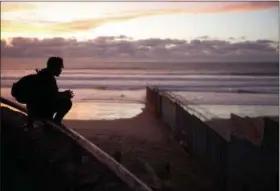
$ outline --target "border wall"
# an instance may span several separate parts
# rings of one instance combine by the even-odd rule
[[[166,124],[171,133],[173,138],[195,157],[201,165],[215,177],[217,181],[217,186],[216,190],[235,191],[254,191],[258,190],[269,191],[279,191],[279,158],[278,154],[279,150],[279,122],[266,118],[260,119],[263,123],[263,132],[259,133],[257,141],[253,142],[243,134],[239,135],[233,132],[230,135],[228,140],[219,132],[205,122],[208,119],[193,109],[187,107],[187,105],[166,91],[160,90],[155,87],[146,87],[146,107],[161,121]],[[246,129],[250,130],[250,127],[246,128],[241,128],[249,123],[239,116],[240,120],[234,123],[235,129]]]

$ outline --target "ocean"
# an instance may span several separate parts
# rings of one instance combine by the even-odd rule
[[[133,67],[126,63],[120,67],[112,64],[106,67],[78,68],[65,69],[57,80],[61,90],[70,89],[74,90],[73,108],[66,117],[68,119],[91,120],[109,120],[123,118],[130,118],[140,113],[144,107],[145,99],[145,87],[148,85],[156,86],[171,93],[184,101],[191,107],[198,110],[208,117],[228,118],[231,112],[243,116],[279,116],[279,74],[278,64],[272,63],[200,63],[194,64],[180,63],[168,64],[164,63],[162,66],[158,63],[143,64],[139,63]],[[12,84],[21,77],[35,72],[35,70],[27,69],[17,69],[13,70],[5,69],[1,69],[1,96],[11,99],[10,90]]]

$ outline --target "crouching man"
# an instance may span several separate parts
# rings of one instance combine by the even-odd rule
[[[50,57],[47,62],[47,67],[37,72],[36,83],[36,89],[32,91],[36,93],[32,99],[26,103],[29,118],[37,118],[48,119],[60,124],[66,114],[68,113],[72,106],[72,102],[71,100],[74,96],[72,91],[68,90],[61,92],[59,91],[55,77],[59,77],[61,73],[64,66],[63,63],[63,59],[59,57]]]

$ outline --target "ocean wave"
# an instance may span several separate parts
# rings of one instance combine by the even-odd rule
[[[148,84],[130,85],[128,84],[124,85],[123,83],[122,85],[116,84],[117,85],[111,84],[112,85],[106,84],[105,85],[99,84],[62,84],[58,86],[62,89],[79,89],[102,90],[116,90],[120,91],[127,90],[133,91],[131,90],[143,90],[149,85],[155,86],[162,90],[169,91],[183,91],[190,92],[188,91],[197,92],[217,92],[240,93],[249,93],[254,94],[252,93],[258,94],[256,93],[273,94],[279,94],[279,86],[277,85],[272,86],[268,86],[268,84],[260,84],[252,86],[253,85],[217,85],[213,86],[201,85],[187,85],[189,86],[181,85],[168,85]],[[3,88],[11,88],[11,84],[1,84],[2,89]]]
[[[144,99],[140,100],[142,99],[138,99],[122,98],[102,98],[90,97],[92,98],[88,97],[90,98],[83,98],[78,100],[81,101],[87,101],[92,102],[90,101],[99,102],[104,102],[109,103],[107,102],[122,103],[130,103],[145,104],[145,100]]]
[[[219,76],[213,75],[204,75],[206,76],[198,75],[188,75],[166,76],[158,76],[136,75],[120,75],[122,76],[114,75],[116,76],[108,75],[94,75],[84,76],[82,75],[78,76],[64,75],[58,78],[59,81],[102,81],[106,80],[129,81],[134,81],[143,80],[148,82],[151,81],[180,81],[184,80],[193,81],[221,81],[219,80],[228,81],[242,81],[247,80],[251,81],[262,80],[277,82],[279,81],[279,76],[234,76],[236,75],[231,76],[223,75]],[[1,76],[1,80],[17,80],[21,78],[20,76],[7,76],[3,75],[5,76]]]

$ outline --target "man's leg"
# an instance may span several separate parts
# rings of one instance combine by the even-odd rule
[[[61,123],[61,122],[66,114],[68,113],[72,106],[72,102],[71,99],[62,98],[58,100],[57,100],[55,108],[56,108],[56,114],[54,118],[54,121]]]
[[[36,116],[34,116],[35,114],[34,113],[34,109],[31,104],[27,103],[29,104],[26,104],[27,114],[27,127],[32,127],[33,125],[34,120],[32,119]]]
[[[52,120],[54,115],[54,113],[53,109],[50,104],[46,104],[42,102],[42,103],[31,104],[27,104],[28,116],[28,120],[32,123],[34,119],[32,118],[39,118]]]

